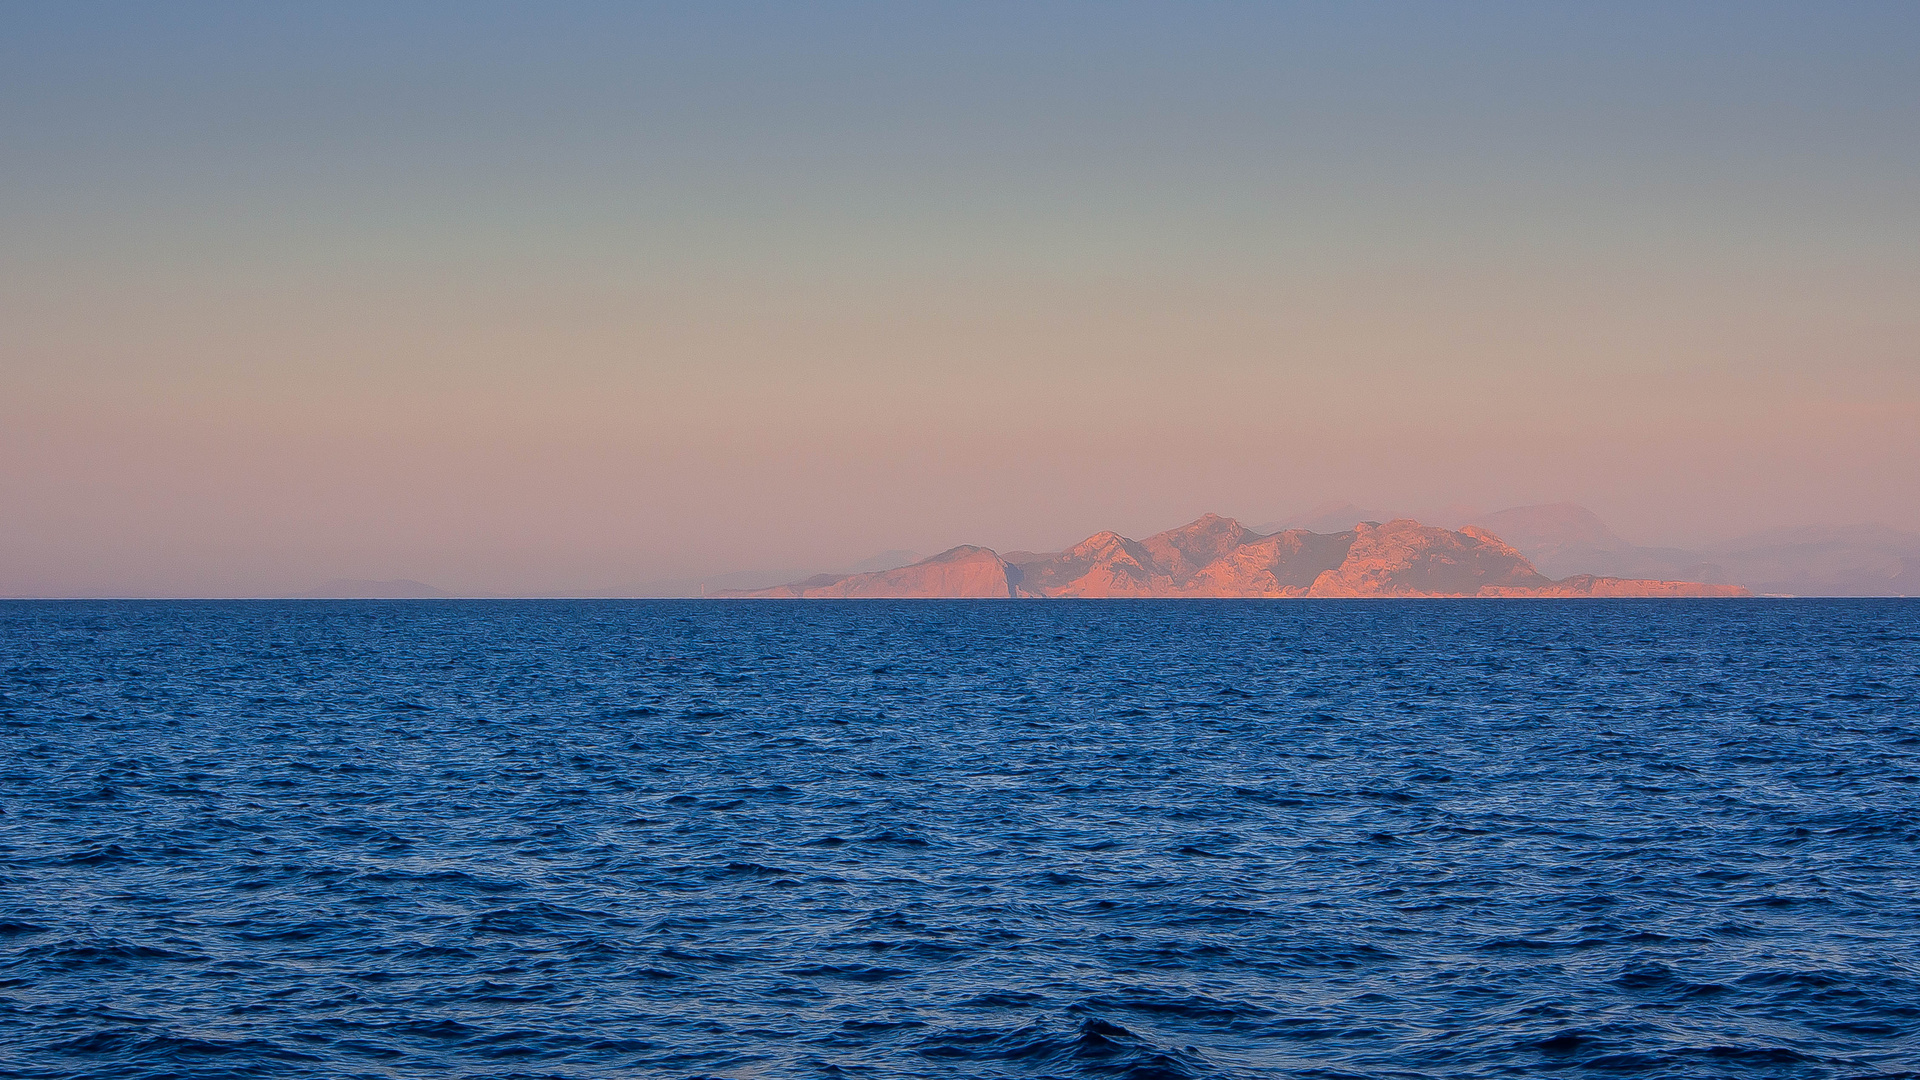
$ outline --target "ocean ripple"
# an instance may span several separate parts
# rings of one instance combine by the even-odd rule
[[[1897,601],[1384,601],[1304,602],[389,602],[0,604],[0,1077],[1105,1077],[1920,1077],[1920,604]]]

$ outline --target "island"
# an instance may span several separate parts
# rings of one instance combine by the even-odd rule
[[[1540,573],[1526,557],[1487,530],[1470,526],[1453,531],[1409,519],[1358,523],[1353,529],[1329,534],[1293,529],[1262,535],[1229,518],[1213,514],[1139,541],[1103,531],[1059,552],[1000,552],[966,544],[904,567],[876,572],[820,576],[772,588],[715,592],[715,596],[745,598],[1108,598],[1537,597],[1745,597],[1751,593],[1740,585],[1579,575],[1553,580]]]

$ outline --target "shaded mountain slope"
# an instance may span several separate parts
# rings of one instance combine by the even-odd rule
[[[1354,531],[1324,534],[1295,529],[1253,539],[1236,547],[1197,572],[1187,585],[1186,595],[1222,597],[1299,597],[1308,595],[1318,577],[1339,567],[1356,539]]]
[[[1109,531],[1099,533],[1057,554],[1031,556],[1030,561],[1019,564],[1019,583],[1024,595],[1047,596],[1161,596],[1172,590],[1172,575],[1156,565],[1146,546]]]
[[[1310,596],[1471,596],[1488,587],[1515,589],[1538,588],[1552,583],[1519,553],[1489,533],[1469,527],[1458,532],[1422,525],[1406,518],[1381,525],[1362,523],[1355,529],[1355,540],[1339,565],[1316,578]]]

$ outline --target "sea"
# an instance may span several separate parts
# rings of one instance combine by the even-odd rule
[[[1920,1077],[1920,602],[1893,600],[1526,600],[0,602],[0,1076],[11,1078],[1204,1077]]]

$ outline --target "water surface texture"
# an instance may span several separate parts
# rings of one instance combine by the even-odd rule
[[[1920,1074],[1920,604],[1896,601],[930,602],[438,602],[0,603],[0,1074],[9,1077],[1507,1077],[1888,1077]]]

